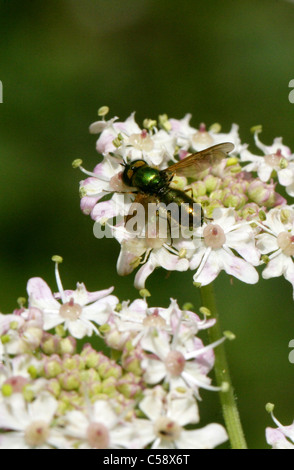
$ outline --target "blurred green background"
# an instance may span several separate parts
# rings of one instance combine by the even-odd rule
[[[116,273],[116,262],[120,247],[115,240],[96,240],[92,232],[93,222],[79,211],[78,182],[84,177],[70,166],[73,159],[82,158],[86,167],[91,170],[99,159],[95,149],[96,136],[88,134],[88,125],[97,119],[97,109],[104,104],[110,106],[110,116],[119,116],[123,121],[133,110],[140,125],[145,117],[154,118],[165,112],[171,117],[181,118],[188,112],[193,114],[192,124],[221,122],[223,132],[228,132],[233,122],[240,124],[240,138],[254,149],[250,126],[263,124],[262,141],[270,145],[274,137],[283,136],[285,143],[294,149],[293,121],[294,107],[288,100],[288,83],[294,76],[294,4],[284,1],[267,0],[238,2],[231,0],[196,2],[192,0],[124,0],[64,0],[45,2],[30,0],[26,2],[0,0],[0,79],[3,85],[3,102],[0,106],[1,190],[0,248],[1,312],[10,312],[16,305],[17,297],[26,295],[26,281],[33,276],[42,276],[55,289],[54,271],[51,256],[58,253],[64,257],[61,273],[65,288],[73,288],[77,281],[84,281],[89,291],[115,285],[115,293],[122,300],[136,298],[137,293],[133,286],[133,275],[121,279]],[[232,376],[248,443],[250,448],[268,448],[264,435],[265,427],[273,425],[264,408],[268,401],[276,404],[275,414],[285,424],[292,423],[294,411],[294,365],[288,362],[288,342],[294,338],[294,308],[291,285],[283,279],[261,280],[256,286],[250,286],[221,275],[215,282],[219,309],[222,316],[222,328],[231,330],[238,336],[235,341],[227,344]],[[192,284],[192,273],[172,273],[167,279],[165,271],[159,270],[148,280],[147,287],[151,292],[150,306],[167,306],[170,297],[177,298],[180,305],[187,301],[192,302],[197,310],[200,305],[199,294]],[[216,394],[203,392],[201,407],[202,423],[222,420]]]

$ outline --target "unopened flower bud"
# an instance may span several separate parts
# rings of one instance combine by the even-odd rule
[[[215,191],[220,185],[221,180],[217,177],[212,175],[208,175],[204,178],[204,182],[206,187],[207,192],[210,193],[213,191]]]
[[[131,348],[133,349],[125,349],[124,351],[121,359],[124,370],[131,372],[137,376],[141,376],[143,372],[142,368],[141,367],[141,363],[143,358],[142,353],[139,349]]]
[[[241,208],[247,201],[247,197],[242,193],[231,193],[228,189],[225,193],[222,200],[225,207],[233,207],[237,210]]]
[[[142,382],[141,377],[138,376],[132,373],[128,373],[118,380],[117,385],[117,390],[121,393],[127,398],[131,398],[134,399],[138,397],[141,393],[142,391]]]
[[[100,354],[96,351],[93,349],[91,345],[87,343],[83,347],[83,349],[81,353],[81,356],[83,359],[87,368],[95,368],[98,366],[100,359]]]
[[[259,180],[254,180],[256,181],[251,182],[248,187],[248,195],[251,200],[256,203],[260,205],[263,205],[267,207],[271,207],[273,205],[275,198],[274,184],[266,184]]]
[[[68,354],[73,355],[76,349],[76,339],[71,336],[67,336],[67,337],[60,339],[59,343],[59,347],[58,351],[60,355]]]
[[[109,360],[102,363],[98,366],[98,372],[102,379],[106,379],[110,377],[118,378],[122,375],[122,371],[120,366],[113,361]]]
[[[61,387],[58,379],[54,378],[47,381],[46,389],[56,398],[58,398],[61,390]]]
[[[60,374],[62,371],[62,364],[61,360],[59,356],[54,354],[54,355],[44,359],[43,364],[44,362],[44,374],[46,378],[53,378]]]
[[[41,348],[43,352],[47,355],[57,354],[59,346],[60,338],[55,335],[49,334],[51,333],[44,332],[41,344]]]
[[[76,354],[77,355],[73,355],[66,353],[63,357],[62,363],[65,370],[82,370],[86,367],[85,366],[84,362],[80,355]]]
[[[204,181],[200,181],[200,180],[191,184],[192,193],[192,197],[195,199],[199,197],[200,196],[204,196],[206,193],[206,185]]]
[[[241,217],[245,220],[253,220],[255,217],[256,219],[260,218],[260,207],[255,203],[247,203],[249,204],[245,204],[242,208],[240,212]]]
[[[60,374],[58,378],[59,378],[60,384],[63,389],[67,391],[76,390],[80,388],[81,382],[79,372],[76,370],[70,370],[72,371],[67,371]]]
[[[116,391],[116,386],[117,382],[115,377],[109,377],[103,381],[101,385],[101,391],[106,394],[110,397],[113,397],[117,395],[118,393],[117,389]]]

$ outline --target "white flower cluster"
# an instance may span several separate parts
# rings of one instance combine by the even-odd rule
[[[198,405],[200,388],[215,390],[208,375],[214,364],[214,349],[223,339],[206,347],[197,335],[200,330],[211,327],[215,320],[202,319],[190,310],[181,310],[173,299],[168,308],[149,308],[144,298],[121,303],[111,294],[112,288],[92,293],[88,292],[83,284],[77,284],[77,290],[63,290],[58,268],[59,257],[55,257],[58,294],[53,294],[45,281],[40,278],[29,279],[27,287],[29,299],[27,308],[23,303],[11,314],[0,314],[0,449],[7,449],[119,449],[140,449],[144,448],[161,449],[171,449],[214,448],[227,440],[227,433],[222,425],[214,423],[199,428],[200,419]],[[76,340],[93,336],[100,335],[100,341],[115,353],[117,361],[112,360],[88,344],[79,347]]]
[[[247,144],[241,144],[237,125],[233,124],[230,133],[220,133],[220,125],[214,124],[208,131],[203,123],[196,129],[189,125],[191,116],[187,115],[182,120],[170,119],[165,115],[160,116],[158,121],[145,119],[143,128],[138,127],[133,114],[123,122],[113,119],[95,122],[90,127],[90,133],[100,133],[96,147],[103,158],[91,174],[81,167],[81,162],[75,164],[90,177],[80,182],[82,211],[91,216],[95,223],[106,226],[122,246],[117,264],[118,274],[127,275],[139,266],[135,276],[135,286],[139,289],[144,288],[147,277],[158,267],[171,271],[194,270],[193,279],[197,285],[206,285],[212,282],[222,270],[246,283],[252,284],[258,281],[257,265],[266,266],[261,275],[266,279],[283,275],[294,286],[294,210],[292,204],[275,191],[276,183],[282,185],[290,196],[294,196],[294,155],[282,142],[282,138],[276,138],[271,146],[263,145],[258,138],[260,128],[255,129],[254,136],[256,145],[264,155],[258,156],[249,152]],[[137,189],[128,187],[121,181],[125,165],[139,159],[144,160],[149,166],[164,170],[170,165],[186,158],[189,153],[201,150],[226,142],[234,143],[234,150],[218,164],[214,165],[194,178],[175,177],[170,185],[191,194],[195,202],[200,203],[204,212],[203,225],[195,229],[190,239],[181,237],[168,240],[158,234],[154,237],[136,237],[127,230],[124,223],[115,221],[118,216],[128,216]]]

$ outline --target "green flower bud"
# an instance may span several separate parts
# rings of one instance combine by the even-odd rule
[[[61,390],[61,387],[58,379],[55,378],[53,379],[48,380],[46,389],[56,398],[58,398],[60,394]]]
[[[212,175],[208,175],[204,178],[204,182],[206,187],[206,191],[209,193],[212,193],[210,192],[214,191],[220,187],[220,182],[221,182],[220,178],[217,177]]]
[[[195,199],[199,198],[198,197],[206,195],[206,185],[204,181],[198,180],[200,181],[193,182],[191,185],[192,193],[192,197]]]
[[[66,337],[61,339],[60,338],[58,351],[60,355],[68,354],[73,355],[76,349],[76,339],[70,336],[68,336]]]
[[[43,367],[44,376],[49,379],[58,376],[62,371],[62,363],[60,358],[56,355],[52,355],[52,356],[45,359],[44,362],[44,369]]]
[[[59,375],[59,381],[62,388],[67,391],[78,390],[81,384],[80,376],[78,371],[74,370],[70,371],[68,371],[63,373]]]

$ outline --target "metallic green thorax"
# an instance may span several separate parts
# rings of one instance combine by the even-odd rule
[[[125,169],[123,173],[123,180],[127,185],[138,188],[141,191],[148,194],[157,194],[160,189],[164,188],[167,184],[167,180],[166,175],[159,170],[151,167],[147,165],[147,163],[142,160],[136,160],[130,164],[126,165]]]
[[[137,160],[126,165],[122,176],[123,182],[129,186],[137,188],[139,192],[145,194],[145,195],[156,196],[158,203],[163,203],[167,206],[172,203],[174,203],[178,205],[185,204],[184,209],[187,213],[189,222],[187,223],[192,229],[193,223],[195,226],[195,220],[196,215],[193,209],[195,201],[183,191],[174,188],[170,188],[169,184],[172,178],[172,175],[151,167],[143,160]],[[201,207],[200,210],[200,222],[199,219],[199,215],[196,219],[198,226],[202,224],[203,218],[203,212]]]

